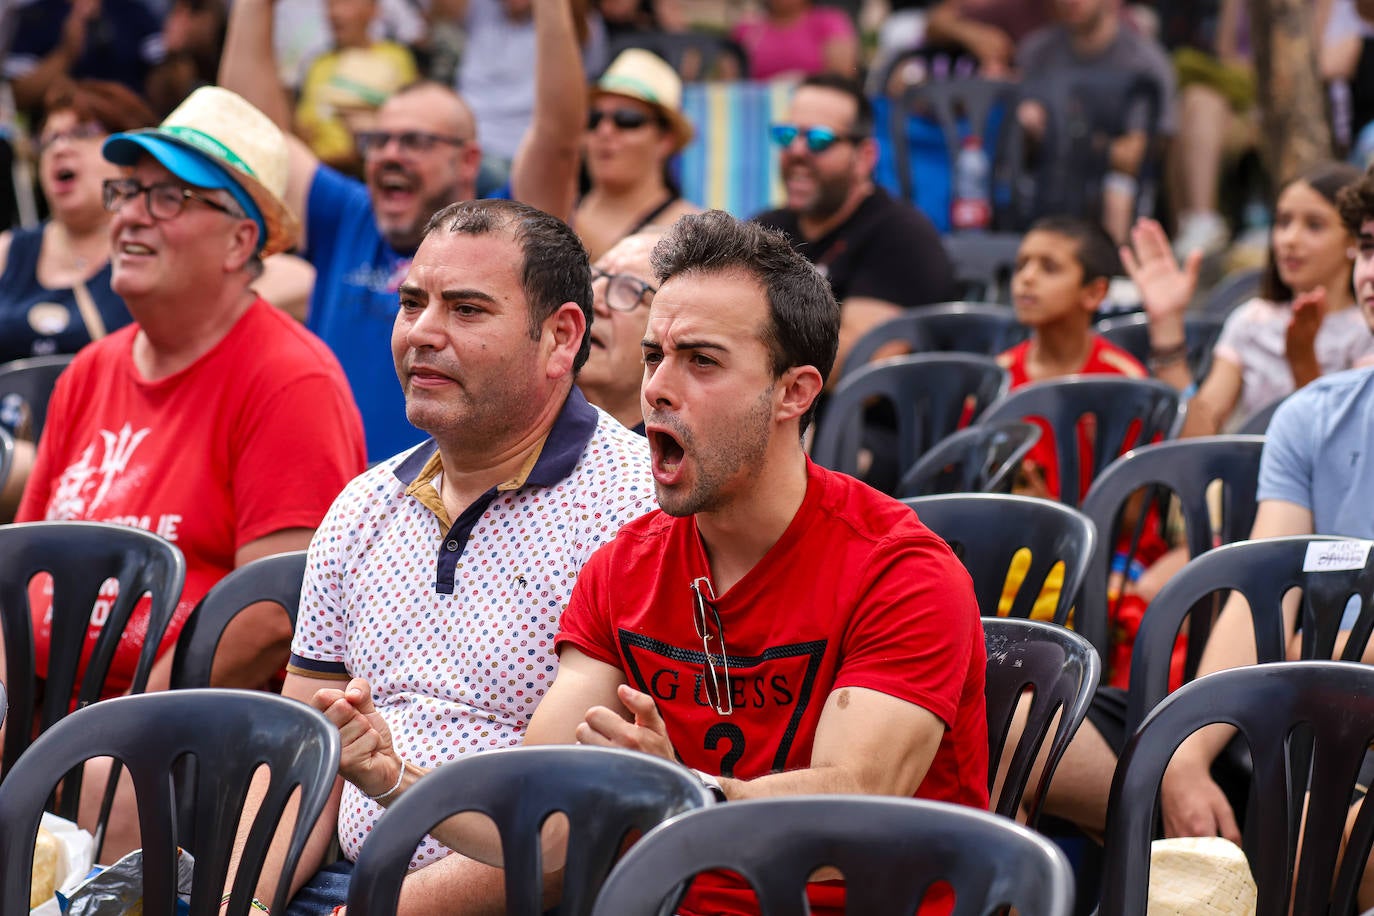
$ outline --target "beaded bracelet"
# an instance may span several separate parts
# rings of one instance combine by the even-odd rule
[[[270,916],[270,911],[268,907],[255,897],[250,900],[250,907]],[[225,893],[221,899],[220,906],[222,907],[230,901],[233,893]]]
[[[404,763],[402,763],[396,782],[390,789],[385,792],[378,795],[366,795],[370,800],[377,801],[381,801],[396,793],[400,789],[404,774]]]

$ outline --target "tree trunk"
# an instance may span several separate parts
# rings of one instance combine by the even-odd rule
[[[1313,19],[1311,0],[1248,0],[1251,24],[1250,33],[1261,114],[1261,156],[1277,188],[1304,168],[1332,156],[1325,91],[1319,76],[1316,59],[1318,37]]]

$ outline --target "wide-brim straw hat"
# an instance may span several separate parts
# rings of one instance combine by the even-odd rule
[[[1253,916],[1257,906],[1257,888],[1244,852],[1232,842],[1221,837],[1159,839],[1152,844],[1147,916]]]
[[[631,48],[618,55],[590,90],[592,100],[603,94],[612,94],[639,100],[655,108],[667,124],[674,141],[674,152],[679,151],[692,141],[695,133],[693,126],[681,113],[683,88],[680,77],[670,64],[654,53],[643,49]]]
[[[134,166],[142,155],[149,155],[182,180],[195,187],[227,190],[259,226],[260,252],[265,256],[292,248],[299,237],[300,223],[284,202],[288,168],[288,150],[285,138],[272,120],[239,95],[217,86],[197,89],[156,128],[117,133],[107,139],[102,149],[106,160],[125,166]]]

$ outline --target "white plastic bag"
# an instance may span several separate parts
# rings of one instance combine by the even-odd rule
[[[42,816],[40,826],[54,835],[59,841],[59,857],[57,865],[57,889],[65,895],[87,878],[93,864],[93,836],[70,821],[45,812]],[[30,916],[61,916],[56,896],[30,911]]]

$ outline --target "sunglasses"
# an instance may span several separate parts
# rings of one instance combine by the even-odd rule
[[[808,151],[817,154],[824,152],[839,142],[857,142],[866,138],[860,134],[838,134],[829,128],[821,127],[802,128],[796,124],[772,124],[769,129],[770,139],[781,148],[789,148],[799,135],[803,137]]]
[[[708,577],[702,576],[691,581],[690,586],[693,593],[693,620],[697,634],[702,639],[704,659],[703,684],[708,702],[718,715],[727,716],[732,715],[733,707],[728,653],[725,646],[723,625],[714,602],[715,597],[713,587]],[[719,643],[719,649],[713,652],[712,642]]]
[[[595,130],[604,119],[609,117],[612,123],[617,129],[628,130],[638,129],[652,122],[662,125],[662,120],[644,112],[628,108],[620,108],[609,112],[596,109],[590,110],[588,118],[588,130]]]

